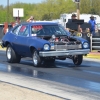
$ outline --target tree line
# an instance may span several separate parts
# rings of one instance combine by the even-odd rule
[[[13,8],[23,8],[24,10],[24,17],[20,19],[23,21],[26,21],[32,14],[35,18],[35,20],[49,20],[58,19],[60,18],[60,14],[67,13],[71,13],[76,12],[77,8],[77,3],[73,2],[73,0],[44,0],[43,2],[35,4],[34,3],[30,4],[32,3],[27,3],[17,2],[13,4],[10,4],[8,7],[8,5],[4,7],[3,5],[0,5],[0,23],[9,22],[9,23],[15,21],[15,18],[13,16]],[[100,8],[99,3],[100,5],[100,0],[80,0],[80,13],[95,14],[96,14],[100,15],[100,11],[99,10]]]

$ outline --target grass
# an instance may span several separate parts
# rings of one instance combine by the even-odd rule
[[[86,54],[88,55],[83,57],[85,58],[91,58],[96,59],[100,59],[100,53],[90,53],[88,54]]]

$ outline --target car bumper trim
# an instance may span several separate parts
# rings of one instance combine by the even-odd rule
[[[90,51],[90,49],[84,49],[80,50],[74,50],[60,51],[49,51],[43,52],[45,51],[41,52],[43,51],[39,52],[39,56],[43,57],[52,56],[62,56],[75,55],[81,55],[88,54]]]

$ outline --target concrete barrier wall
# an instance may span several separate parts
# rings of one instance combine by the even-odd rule
[[[0,24],[0,43],[2,39],[2,38],[4,35],[5,34],[3,30],[4,30],[4,24]],[[12,25],[10,23],[8,26],[8,30],[12,28]]]
[[[3,31],[4,25],[2,23],[0,26],[0,41],[1,41],[4,34]]]

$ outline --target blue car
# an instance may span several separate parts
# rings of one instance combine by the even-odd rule
[[[25,23],[21,23],[17,25],[6,33],[3,37],[2,40],[2,47],[6,47],[6,53],[7,61],[10,63],[19,63],[21,59],[21,58],[26,57],[31,57],[33,62],[33,65],[36,67],[40,66],[42,62],[46,62],[48,61],[52,63],[54,63],[56,59],[62,60],[66,60],[66,58],[72,59],[74,64],[76,65],[80,65],[82,63],[83,59],[83,55],[88,54],[90,51],[90,49],[88,41],[82,38],[75,36],[69,36],[67,31],[60,25],[54,22],[44,22],[40,21],[42,22]]]

